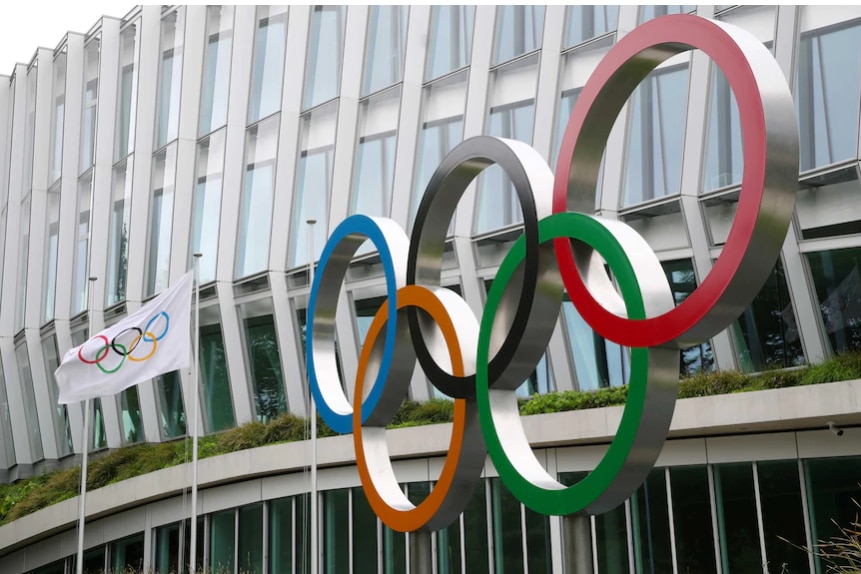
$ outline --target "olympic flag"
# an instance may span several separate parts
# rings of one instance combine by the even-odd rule
[[[189,272],[173,286],[117,324],[92,337],[82,345],[68,350],[54,375],[59,389],[59,404],[67,404],[102,396],[111,395],[163,373],[189,367],[190,313],[193,273]]]

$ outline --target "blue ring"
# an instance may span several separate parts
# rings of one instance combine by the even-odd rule
[[[397,286],[393,259],[384,235],[378,224],[370,217],[363,215],[353,215],[344,220],[332,233],[327,242],[320,257],[310,294],[306,320],[306,362],[310,387],[319,413],[327,425],[333,430],[341,434],[348,434],[352,432],[352,415],[336,413],[326,402],[319,387],[313,355],[313,329],[317,296],[321,281],[325,274],[325,268],[336,246],[349,235],[362,235],[372,242],[378,249],[385,276],[389,317],[386,326],[385,344],[379,371],[370,392],[362,404],[361,420],[363,424],[374,410],[381,396],[393,360],[397,323]]]
[[[153,342],[152,338],[147,335],[152,324],[157,320],[159,316],[163,315],[165,317],[166,323],[164,328],[162,334],[155,338],[155,341],[159,341],[164,338],[168,331],[169,330],[170,318],[168,313],[164,311],[160,311],[160,312],[152,317],[147,323],[143,333],[143,337],[142,337],[145,342]]]

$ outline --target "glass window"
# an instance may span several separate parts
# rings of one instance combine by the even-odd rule
[[[134,149],[134,139],[136,119],[138,46],[139,34],[139,22],[137,21],[128,26],[121,34],[120,49],[120,74],[119,91],[117,107],[116,138],[114,159],[119,160],[130,154]]]
[[[107,446],[107,440],[105,428],[105,424],[102,406],[101,398],[94,398],[93,403],[92,436],[92,440],[90,445],[92,449],[96,450],[108,447]]]
[[[234,572],[234,556],[236,548],[236,513],[235,509],[212,514],[210,518],[210,556],[209,565],[215,572]]]
[[[140,534],[110,543],[110,559],[111,571],[116,572],[123,572],[129,570],[133,570],[142,571],[144,558],[144,535]]]
[[[169,439],[183,436],[187,433],[186,418],[184,408],[181,379],[178,371],[172,371],[159,376],[155,379],[158,396],[162,438]]]
[[[306,221],[314,218],[318,223],[314,226],[314,237],[315,261],[322,251],[328,236],[328,228],[327,224],[331,197],[336,127],[338,112],[338,102],[333,102],[302,116],[301,136],[294,199],[290,252],[287,267],[295,267],[307,263],[309,259],[308,227]]]
[[[405,51],[405,42],[409,11],[409,7],[389,5],[383,6],[375,5],[370,7],[369,22],[365,55],[366,59],[362,94],[366,95],[400,82],[403,74]]]
[[[35,133],[37,82],[38,69],[34,65],[27,74],[26,115],[26,122],[24,136],[24,156],[23,177],[21,181],[21,197],[32,189]]]
[[[397,137],[397,125],[401,91],[397,88],[385,92],[362,102],[360,112],[359,137],[356,154],[351,212],[367,215],[388,217],[390,213]]]
[[[529,573],[542,573],[551,574],[552,556],[550,525],[549,516],[538,513],[524,507],[524,514],[527,552],[526,559]]]
[[[63,457],[73,452],[73,446],[70,423],[67,405],[57,403],[59,392],[53,372],[59,367],[60,362],[55,335],[51,335],[42,340],[42,344],[45,366],[47,373],[50,398],[51,402],[54,406],[54,418],[53,425],[59,456]]]
[[[591,329],[576,309],[566,293],[563,300],[563,314],[569,347],[577,379],[578,390],[591,390],[627,384],[630,367],[628,353],[626,349],[611,341],[606,340]]]
[[[338,96],[340,89],[340,81],[346,13],[346,6],[314,6],[312,16],[308,49],[307,53],[305,87],[303,109],[309,109]]]
[[[406,571],[406,546],[407,534],[394,531],[383,524],[383,574],[400,574]]]
[[[717,504],[717,513],[722,563],[722,571],[727,574],[746,573],[762,570],[762,565],[752,467],[750,463],[714,465],[715,485]]]
[[[220,130],[201,142],[198,147],[197,181],[194,202],[192,253],[202,253],[199,265],[199,277],[201,284],[215,280],[219,235],[221,197],[223,182],[223,173],[225,142],[225,130]]]
[[[861,457],[847,457],[841,458],[812,459],[804,461],[805,477],[811,527],[811,537],[814,542],[826,541],[842,536],[839,527],[847,527],[858,522],[859,511],[857,504],[861,499]],[[817,574],[822,574],[828,571],[827,566],[819,557],[815,557]]]
[[[235,426],[229,377],[223,339],[220,324],[201,326],[200,333],[200,376],[202,383],[203,406],[206,418],[208,432],[217,432]]]
[[[269,567],[269,572],[293,572],[293,496],[270,501],[268,505]],[[295,571],[302,572],[300,569]]]
[[[670,467],[670,478],[672,489],[672,505],[675,536],[676,555],[679,572],[686,572],[706,574],[715,574],[716,570],[711,509],[711,496],[709,491],[708,472],[706,466]]]
[[[640,24],[660,16],[675,14],[684,14],[694,12],[696,7],[693,5],[653,5],[649,6],[642,6],[640,9]]]
[[[106,558],[106,546],[99,546],[85,552],[83,558],[83,570],[85,574],[98,574],[104,571]]]
[[[55,302],[57,271],[60,205],[60,189],[58,184],[47,192],[46,237],[42,286],[41,324],[44,324],[53,319],[55,314]]]
[[[733,330],[740,366],[746,372],[759,371],[772,367],[788,367],[803,364],[804,355],[785,278],[782,262],[779,258],[773,270],[755,299],[734,324]]]
[[[142,420],[139,396],[137,386],[133,386],[121,392],[118,398],[120,407],[121,430],[123,442],[129,444],[140,442],[144,440],[143,424]]]
[[[323,570],[325,574],[337,574],[349,571],[350,554],[349,550],[350,534],[350,506],[349,489],[340,489],[323,492],[323,550],[324,566]]]
[[[594,516],[594,524],[595,540],[593,544],[596,549],[597,556],[598,572],[604,573],[625,574],[629,573],[628,536],[626,507],[623,503],[610,511]]]
[[[65,559],[62,559],[46,566],[41,567],[33,571],[32,570],[32,574],[65,574],[66,570],[66,563]]]
[[[544,5],[510,5],[497,7],[493,64],[499,64],[540,48],[542,39],[544,18]]]
[[[10,414],[10,407],[6,390],[6,382],[3,370],[2,361],[0,361],[0,443],[3,447],[0,451],[0,460],[1,468],[12,468],[16,463],[12,426]]]
[[[472,498],[463,512],[464,529],[464,543],[466,572],[489,572],[487,501],[487,480],[481,480],[475,489]]]
[[[445,528],[441,529],[436,532],[437,557],[438,570],[439,574],[461,574],[463,571],[461,567],[462,556],[461,537],[461,522],[459,518]]]
[[[263,574],[263,503],[257,503],[239,508],[239,571],[245,574]]]
[[[242,304],[239,308],[240,319],[244,330],[246,354],[256,413],[259,421],[266,422],[275,418],[287,411],[287,405],[277,336],[271,299],[265,299]]]
[[[824,326],[833,352],[843,352],[861,348],[861,275],[859,275],[859,259],[861,259],[861,248],[842,249],[818,252],[808,254],[808,260]]]
[[[566,47],[583,43],[591,39],[608,33],[615,30],[617,25],[619,7],[614,5],[595,6],[571,5],[567,11],[567,29],[564,42]]]
[[[697,283],[691,259],[662,262],[662,266],[666,275],[673,294],[675,304],[679,306],[696,289]],[[710,341],[705,341],[699,345],[688,348],[681,351],[680,377],[684,377],[699,372],[715,370],[715,363]]]
[[[583,88],[576,88],[562,93],[557,116],[554,143],[550,165],[555,167],[558,162],[558,157],[565,131],[569,122],[571,113],[582,89]]]
[[[71,315],[74,316],[86,310],[88,305],[88,274],[89,264],[88,260],[90,207],[92,190],[92,172],[81,178],[78,183],[77,198],[77,222],[75,227],[74,254],[72,284]]]
[[[804,171],[857,157],[859,109],[858,105],[861,69],[861,21],[855,20],[841,25],[802,34],[798,50],[798,68],[795,98],[800,130],[800,170]]]
[[[702,177],[702,191],[708,191],[740,183],[743,171],[742,140],[740,117],[736,99],[724,74],[716,65],[712,65],[712,87],[710,96],[709,119],[705,148],[706,154]]]
[[[257,16],[257,29],[255,38],[254,59],[252,74],[252,88],[248,122],[253,123],[280,110],[285,56],[287,24],[287,6],[259,6]]]
[[[110,218],[109,241],[110,245],[108,274],[107,305],[109,306],[121,301],[125,300],[128,258],[128,241],[129,233],[132,180],[133,156],[124,161],[113,169],[112,196],[112,208]]]
[[[27,300],[27,282],[29,251],[29,239],[31,208],[31,194],[27,193],[21,204],[20,216],[21,218],[18,269],[17,302],[15,313],[15,332],[24,328],[24,317],[25,307]]]
[[[805,521],[802,505],[799,471],[797,460],[757,462],[757,470],[767,562],[774,571],[795,572],[808,571],[808,554],[802,549],[806,544]]]
[[[65,108],[66,53],[64,51],[54,59],[53,74],[53,92],[52,96],[53,108],[51,119],[51,146],[49,151],[50,157],[50,171],[49,184],[60,179],[62,168],[64,123]]]
[[[151,199],[149,241],[146,292],[147,296],[155,295],[168,287],[170,265],[171,243],[173,216],[174,191],[176,170],[177,145],[171,145],[154,157],[152,184],[153,190]]]
[[[311,571],[310,566],[311,546],[310,535],[311,524],[310,507],[310,495],[306,493],[295,496],[295,546],[296,550],[294,551],[296,568],[295,572],[303,574],[310,574]]]
[[[429,40],[430,44],[427,53],[427,63],[425,73],[425,82],[469,65],[471,57],[472,38],[475,6],[432,6]]]
[[[636,89],[630,100],[631,112],[628,136],[624,204],[629,205],[679,193],[684,135],[685,114],[678,111],[687,109],[688,67],[684,66],[662,69],[651,73]]]
[[[81,146],[79,162],[79,174],[86,171],[94,164],[94,159],[99,79],[100,38],[96,37],[85,46],[84,59],[84,85],[83,108],[81,131]]]
[[[184,24],[185,7],[181,6],[163,18],[161,33],[161,53],[158,100],[157,142],[156,147],[160,148],[177,138],[178,129],[183,56]]]
[[[154,535],[155,541],[155,553],[154,566],[156,574],[166,574],[179,572],[180,568],[181,560],[180,554],[181,550],[180,545],[182,524],[180,522],[163,527],[157,528]]]
[[[653,468],[647,478],[631,499],[631,506],[635,564],[637,572],[673,572],[673,562],[670,539],[669,513],[665,472],[664,468]]]
[[[276,159],[278,144],[279,118],[276,116],[250,128],[247,135],[245,180],[241,210],[240,232],[236,266],[236,277],[244,277],[267,269],[269,261],[269,247],[273,205],[275,189]]]
[[[351,489],[352,503],[352,528],[353,544],[352,548],[353,558],[353,574],[377,574],[378,554],[378,530],[376,514],[370,506],[362,488],[358,487]]]
[[[494,543],[494,564],[497,570],[507,572],[524,572],[523,559],[522,526],[521,517],[521,504],[510,492],[499,478],[490,478],[489,483],[491,491],[492,517],[492,531]]]
[[[207,37],[206,51],[204,57],[203,82],[201,89],[201,99],[199,125],[199,135],[205,135],[226,124],[231,64],[234,6],[208,6],[207,11],[206,33]]]

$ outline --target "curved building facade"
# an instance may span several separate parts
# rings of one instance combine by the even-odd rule
[[[554,168],[564,129],[582,86],[612,45],[637,25],[668,13],[694,13],[744,27],[770,49],[793,89],[802,140],[797,206],[780,258],[757,298],[729,329],[682,353],[680,376],[721,369],[750,372],[799,366],[861,347],[861,162],[861,8],[809,6],[217,6],[145,6],[119,19],[104,17],[87,34],[69,33],[54,50],[41,48],[0,83],[0,481],[9,482],[77,462],[82,452],[188,436],[196,392],[201,404],[201,434],[309,410],[303,351],[310,261],[318,257],[331,230],[352,213],[389,217],[409,233],[424,189],[443,157],[462,140],[483,134],[528,142]],[[833,535],[831,519],[849,521],[861,486],[861,383],[850,381],[679,401],[668,444],[646,484],[623,506],[591,519],[593,569],[601,573],[825,572],[825,564],[796,548]],[[610,134],[595,195],[595,212],[634,226],[658,255],[678,304],[697,287],[721,252],[736,211],[743,167],[739,109],[725,78],[705,54],[695,50],[671,58],[647,77],[624,107]],[[308,444],[295,442],[203,460],[200,565],[232,572],[309,572]],[[94,402],[91,437],[83,438],[83,405],[58,405],[53,372],[66,351],[126,316],[186,273],[200,251],[200,387],[188,372],[172,373]],[[134,567],[161,573],[173,572],[186,555],[189,471],[186,464],[106,487],[89,499],[86,567],[94,572]],[[432,536],[435,572],[563,572],[565,551],[559,519],[533,513],[511,496],[488,460],[481,488],[459,521]],[[327,574],[409,572],[409,543],[377,520],[361,491],[350,437],[320,439],[320,561]],[[502,258],[521,230],[522,216],[511,183],[497,165],[479,175],[457,207],[444,254],[443,282],[479,311]],[[566,299],[547,350],[520,395],[624,385],[630,368],[627,350],[596,336]],[[619,425],[620,407],[527,417],[527,434],[549,471],[573,482],[594,467]],[[0,527],[0,572],[49,574],[70,572],[75,552],[75,498]],[[362,247],[349,269],[336,320],[339,364],[348,381],[355,374],[362,341],[386,292],[381,262],[372,247]],[[398,477],[413,500],[424,496],[440,472],[448,429],[390,431]],[[422,402],[438,395],[418,369],[411,379],[410,398]]]

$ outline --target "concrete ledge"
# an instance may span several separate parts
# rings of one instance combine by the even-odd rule
[[[861,424],[861,380],[678,400],[669,438],[699,437],[824,428],[829,420],[845,426]],[[310,440],[266,446],[204,459],[199,462],[200,489],[263,476],[303,472],[310,462]],[[614,435],[624,408],[620,406],[522,417],[524,427],[531,444],[537,448],[607,444]],[[100,518],[128,509],[180,494],[191,485],[191,464],[182,464],[110,485],[87,494],[87,520]],[[77,520],[78,497],[74,497],[0,527],[0,556],[74,526]],[[447,453],[452,424],[442,424],[392,430],[388,434],[390,452],[394,459],[426,458]],[[350,466],[355,462],[352,435],[318,439],[318,463],[322,468]]]

